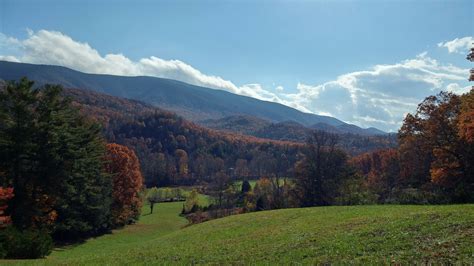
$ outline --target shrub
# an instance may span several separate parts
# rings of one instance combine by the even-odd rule
[[[358,205],[377,204],[377,195],[371,192],[367,186],[366,186],[362,177],[355,177],[347,180],[342,183],[339,189],[339,196],[335,198],[335,203],[339,205]]]
[[[407,188],[401,189],[397,188],[393,189],[389,198],[384,202],[391,204],[444,204],[449,203],[448,198],[446,198],[442,191],[433,190],[433,188],[429,189]]]
[[[0,256],[11,259],[32,259],[45,257],[50,254],[53,246],[53,242],[51,236],[45,231],[30,229],[21,231],[11,226],[0,232],[0,242],[3,243],[0,247]]]
[[[190,213],[194,212],[199,209],[198,202],[199,204],[198,197],[198,191],[193,189],[186,199],[186,200],[183,206],[183,213]]]

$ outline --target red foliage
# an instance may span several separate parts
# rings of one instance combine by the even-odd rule
[[[0,228],[2,228],[10,224],[11,222],[10,216],[5,215],[4,213],[7,208],[8,208],[7,201],[14,197],[13,188],[6,188],[0,187]]]
[[[143,185],[143,180],[138,159],[134,152],[130,149],[124,146],[116,144],[107,144],[106,171],[113,175],[113,197],[112,214],[114,224],[120,226],[130,223],[137,219],[140,213],[142,202],[139,194]]]

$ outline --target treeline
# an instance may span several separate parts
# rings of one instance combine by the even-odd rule
[[[379,203],[393,202],[412,203],[457,203],[474,202],[474,90],[460,96],[445,92],[427,98],[419,105],[416,113],[407,115],[399,132],[399,141],[400,145],[398,149],[383,150],[361,155],[352,159],[352,164],[357,167],[359,173],[365,176],[367,188],[374,193]]]
[[[419,106],[415,115],[408,114],[399,132],[400,148],[380,150],[352,157],[337,146],[340,136],[322,131],[314,131],[300,151],[299,159],[294,166],[295,178],[290,179],[275,175],[263,175],[252,189],[246,180],[240,189],[228,176],[222,176],[207,187],[207,193],[213,197],[212,206],[194,206],[183,211],[191,222],[201,222],[206,220],[243,212],[295,207],[371,204],[431,204],[474,203],[474,90],[470,92],[461,96],[444,92],[438,95],[427,97]]]
[[[75,241],[107,232],[113,229],[136,221],[140,213],[142,203],[139,194],[142,189],[143,183],[138,160],[133,151],[124,146],[106,143],[102,136],[100,125],[81,115],[77,108],[73,107],[69,99],[62,97],[62,89],[58,86],[47,85],[38,89],[33,89],[33,82],[23,79],[21,81],[8,83],[0,90],[0,258],[33,258],[45,256],[51,251],[53,242]]]

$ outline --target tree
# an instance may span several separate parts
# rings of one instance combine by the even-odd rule
[[[371,164],[370,170],[367,176],[367,185],[372,191],[379,195],[379,199],[383,202],[390,197],[391,190],[397,185],[399,178],[400,172],[398,151],[394,149],[387,149],[385,150],[379,150],[374,152],[370,154]]]
[[[235,173],[238,178],[247,178],[249,174],[248,164],[247,160],[243,159],[237,159],[237,160],[235,164]]]
[[[251,191],[252,188],[248,180],[244,180],[242,183],[241,190],[241,192],[245,194],[246,193],[250,191]]]
[[[61,96],[62,87],[46,85],[41,91],[37,112],[39,113],[38,128],[40,149],[39,156],[39,163],[42,167],[39,175],[43,178],[41,186],[52,203],[53,211],[57,213],[57,218],[54,224],[54,235],[56,239],[72,240],[102,233],[110,230],[110,213],[112,186],[111,178],[104,171],[105,142],[102,137],[100,125],[81,115],[77,109],[73,107],[70,100]]]
[[[467,60],[472,61],[470,62],[474,62],[474,47],[472,47],[469,54],[467,56]],[[474,69],[473,67],[470,71],[469,81],[474,81]]]
[[[37,103],[39,91],[32,89],[33,82],[23,79],[17,83],[7,83],[5,87],[0,91],[0,168],[5,172],[0,183],[6,186],[13,186],[17,197],[13,199],[10,205],[14,223],[21,228],[30,227],[33,225],[34,218],[41,214],[36,203],[38,199],[35,191],[38,186],[38,176],[31,173],[36,172],[38,144],[35,140],[36,136],[37,128],[35,121],[38,121],[38,114],[35,110]]]
[[[177,157],[177,164],[178,174],[179,174],[181,178],[186,179],[188,174],[188,157],[187,152],[181,149],[177,149],[175,152],[175,156]]]
[[[0,168],[4,173],[2,183],[13,187],[16,195],[11,202],[10,207],[13,224],[20,229],[35,227],[53,231],[55,237],[63,239],[75,239],[108,230],[110,218],[111,186],[110,178],[106,176],[103,170],[103,157],[105,153],[105,144],[102,138],[99,125],[86,119],[72,105],[70,100],[61,96],[62,87],[47,85],[38,89],[33,89],[33,83],[25,78],[18,82],[9,82],[0,94]]]
[[[113,202],[111,207],[112,221],[115,226],[122,226],[138,220],[142,206],[142,202],[139,194],[142,189],[143,184],[143,180],[138,159],[132,150],[124,146],[116,144],[107,144],[106,169],[107,172],[112,175],[113,183],[113,190],[112,194]]]
[[[258,180],[253,191],[256,199],[256,210],[258,211],[272,209],[273,195],[273,189],[272,184],[269,178],[263,177]]]
[[[332,194],[336,185],[346,169],[346,154],[336,148],[336,144],[338,139],[337,135],[321,131],[314,131],[312,135],[307,140],[303,155],[303,159],[298,162],[295,167],[297,188],[300,192],[301,202],[302,206],[326,205],[330,204],[334,196]]]
[[[474,140],[474,90],[472,90],[466,94],[461,96],[461,104],[458,123],[458,129],[459,137],[471,145]]]
[[[473,147],[471,131],[472,98],[474,94],[472,91],[467,94],[460,96],[450,93],[442,92],[435,96],[429,96],[419,105],[415,115],[408,114],[400,131],[400,151],[402,175],[413,175],[410,170],[417,167],[424,170],[415,174],[420,176],[419,184],[431,183],[439,186],[450,195],[453,202],[466,202],[474,200],[473,196],[474,186],[472,160],[473,162]],[[413,161],[406,161],[405,157],[409,157]]]
[[[332,203],[335,196],[334,192],[337,190],[337,186],[348,170],[346,161],[347,161],[345,153],[335,147],[338,139],[337,135],[322,131],[314,131],[308,139],[304,151],[303,158],[295,165],[297,188],[300,192],[301,204],[303,206],[328,205]]]
[[[160,195],[159,191],[157,187],[152,187],[154,188],[149,189],[146,196],[148,203],[149,201],[150,207],[150,214],[153,214],[154,204],[160,202]]]
[[[209,189],[209,193],[213,198],[216,204],[219,208],[223,208],[225,201],[226,190],[232,185],[232,181],[228,175],[226,175],[222,170],[215,175],[213,176],[213,180],[209,186],[208,189]]]
[[[188,213],[193,212],[193,209],[195,209],[199,202],[198,197],[199,194],[198,193],[196,189],[193,189],[186,198],[186,200],[183,207],[184,209],[184,213]]]

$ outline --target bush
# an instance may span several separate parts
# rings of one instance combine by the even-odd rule
[[[0,242],[2,243],[0,247],[0,257],[11,259],[32,259],[45,257],[50,254],[53,247],[53,242],[51,236],[45,231],[43,231],[32,229],[21,231],[13,227],[8,227],[0,232]]]
[[[342,183],[339,189],[339,196],[335,198],[335,203],[339,205],[361,205],[376,204],[378,196],[370,191],[365,184],[363,179],[359,177],[355,177],[347,180]]]
[[[392,190],[390,197],[386,199],[385,203],[392,204],[440,204],[445,203],[443,204],[449,203],[441,192],[416,188],[410,188],[398,189],[396,188]]]

